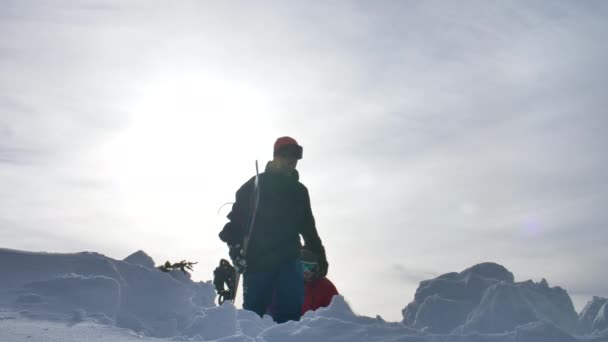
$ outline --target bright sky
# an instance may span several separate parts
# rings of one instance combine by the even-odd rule
[[[316,1],[220,2],[102,1],[0,1],[0,247],[52,252],[95,251],[120,259],[142,248],[158,262],[186,260],[198,261],[194,278],[208,281],[218,260],[228,254],[218,236],[230,207],[218,208],[233,199],[235,190],[254,173],[255,159],[263,165],[272,155],[272,145],[277,136],[292,135],[304,146],[304,158],[299,165],[302,182],[309,188],[320,235],[326,247],[330,265],[329,275],[357,312],[397,321],[420,281],[484,261],[496,261],[511,270],[518,280],[547,278],[550,284],[566,288],[579,308],[593,295],[608,295],[605,273],[607,233],[608,161],[606,152],[608,53],[606,46],[608,3],[601,1],[458,1]]]

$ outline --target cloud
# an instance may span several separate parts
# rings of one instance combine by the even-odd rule
[[[424,280],[433,279],[440,275],[440,274],[434,271],[429,270],[425,270],[408,267],[401,264],[393,264],[391,270],[396,273],[396,276],[406,283],[413,283],[417,284]]]
[[[608,54],[605,42],[607,4],[600,2],[506,3],[409,1],[370,6],[368,2],[298,4],[273,1],[262,8],[254,4],[203,4],[193,1],[170,5],[116,2],[79,5],[68,1],[50,3],[11,2],[0,15],[0,112],[1,217],[36,229],[37,224],[58,231],[47,243],[66,246],[60,239],[73,235],[74,245],[85,244],[97,229],[131,243],[124,251],[138,250],[138,234],[149,227],[134,227],[121,201],[154,197],[154,189],[175,189],[174,184],[151,184],[135,195],[118,186],[99,153],[99,148],[133,124],[133,104],[159,83],[179,89],[179,81],[200,75],[219,75],[225,84],[243,85],[269,97],[268,113],[260,115],[244,110],[223,121],[208,116],[204,131],[222,137],[212,149],[221,161],[204,154],[205,166],[240,175],[243,179],[221,180],[236,187],[215,192],[216,179],[195,203],[171,202],[174,207],[194,207],[202,202],[222,203],[230,200],[236,188],[252,172],[231,170],[264,151],[252,151],[257,142],[234,133],[243,124],[270,147],[276,135],[293,134],[307,149],[300,167],[303,182],[309,187],[320,232],[333,264],[348,269],[352,258],[371,260],[354,271],[368,271],[390,259],[390,274],[400,279],[399,287],[433,277],[439,272],[460,270],[482,261],[498,261],[523,278],[542,274],[552,283],[564,281],[576,291],[604,291],[599,278],[582,274],[580,265],[589,265],[588,273],[598,275],[605,259],[600,253],[605,221],[604,206],[608,192],[604,181],[608,159],[605,154],[608,98],[604,96]],[[214,221],[201,212],[204,229],[190,227],[210,249],[220,248]],[[161,221],[172,213],[143,207],[147,222]],[[168,107],[159,122],[180,117]],[[153,146],[165,152],[162,128]],[[193,239],[179,249],[195,250],[200,242]],[[361,280],[360,294],[376,285]],[[372,303],[352,297],[370,312]],[[168,171],[179,173],[181,165],[165,165]],[[146,232],[151,245],[160,233]],[[387,305],[404,306],[387,295]],[[223,138],[241,149],[224,148]],[[64,210],[87,214],[66,216]],[[179,191],[198,189],[181,185]],[[201,167],[202,180],[208,168]]]

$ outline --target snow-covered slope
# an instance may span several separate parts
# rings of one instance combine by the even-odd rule
[[[567,332],[572,321],[571,303],[566,292],[558,288],[550,288],[545,282],[537,283],[530,282],[514,283],[512,274],[502,266],[489,263],[477,265],[459,273],[449,273],[436,279],[422,282],[413,302],[404,310],[405,322],[386,322],[381,317],[372,318],[355,314],[342,296],[336,296],[329,307],[306,313],[301,321],[277,325],[267,316],[261,318],[251,312],[235,308],[230,302],[218,307],[214,303],[215,294],[211,282],[193,282],[180,271],[165,273],[154,268],[154,261],[141,250],[123,260],[117,260],[95,253],[58,254],[25,252],[0,248],[0,265],[6,276],[0,277],[0,341],[113,341],[117,342],[140,340],[156,341],[160,338],[188,341],[207,341],[211,340],[271,342],[298,341],[377,341],[458,342],[471,341],[515,342],[533,341],[538,342],[608,341],[608,332],[600,330],[605,321],[605,306],[597,300],[581,317],[592,317],[589,330],[595,327],[595,333],[586,337],[574,337]],[[525,319],[513,319],[520,312]]]

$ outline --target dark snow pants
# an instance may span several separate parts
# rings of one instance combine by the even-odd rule
[[[290,320],[298,321],[301,316],[301,312],[304,299],[304,284],[302,266],[300,261],[296,260],[285,264],[276,270],[264,272],[245,272],[243,276],[243,308],[255,312],[261,317],[266,313],[273,300],[273,293],[276,293],[276,310],[273,318],[275,322],[280,323],[286,322]]]

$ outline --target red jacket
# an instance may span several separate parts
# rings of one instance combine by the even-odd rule
[[[332,282],[328,278],[322,277],[324,278],[316,279],[305,284],[305,295],[304,302],[302,308],[302,314],[310,310],[316,310],[322,307],[329,306],[334,295],[338,295],[339,294],[336,288]]]

